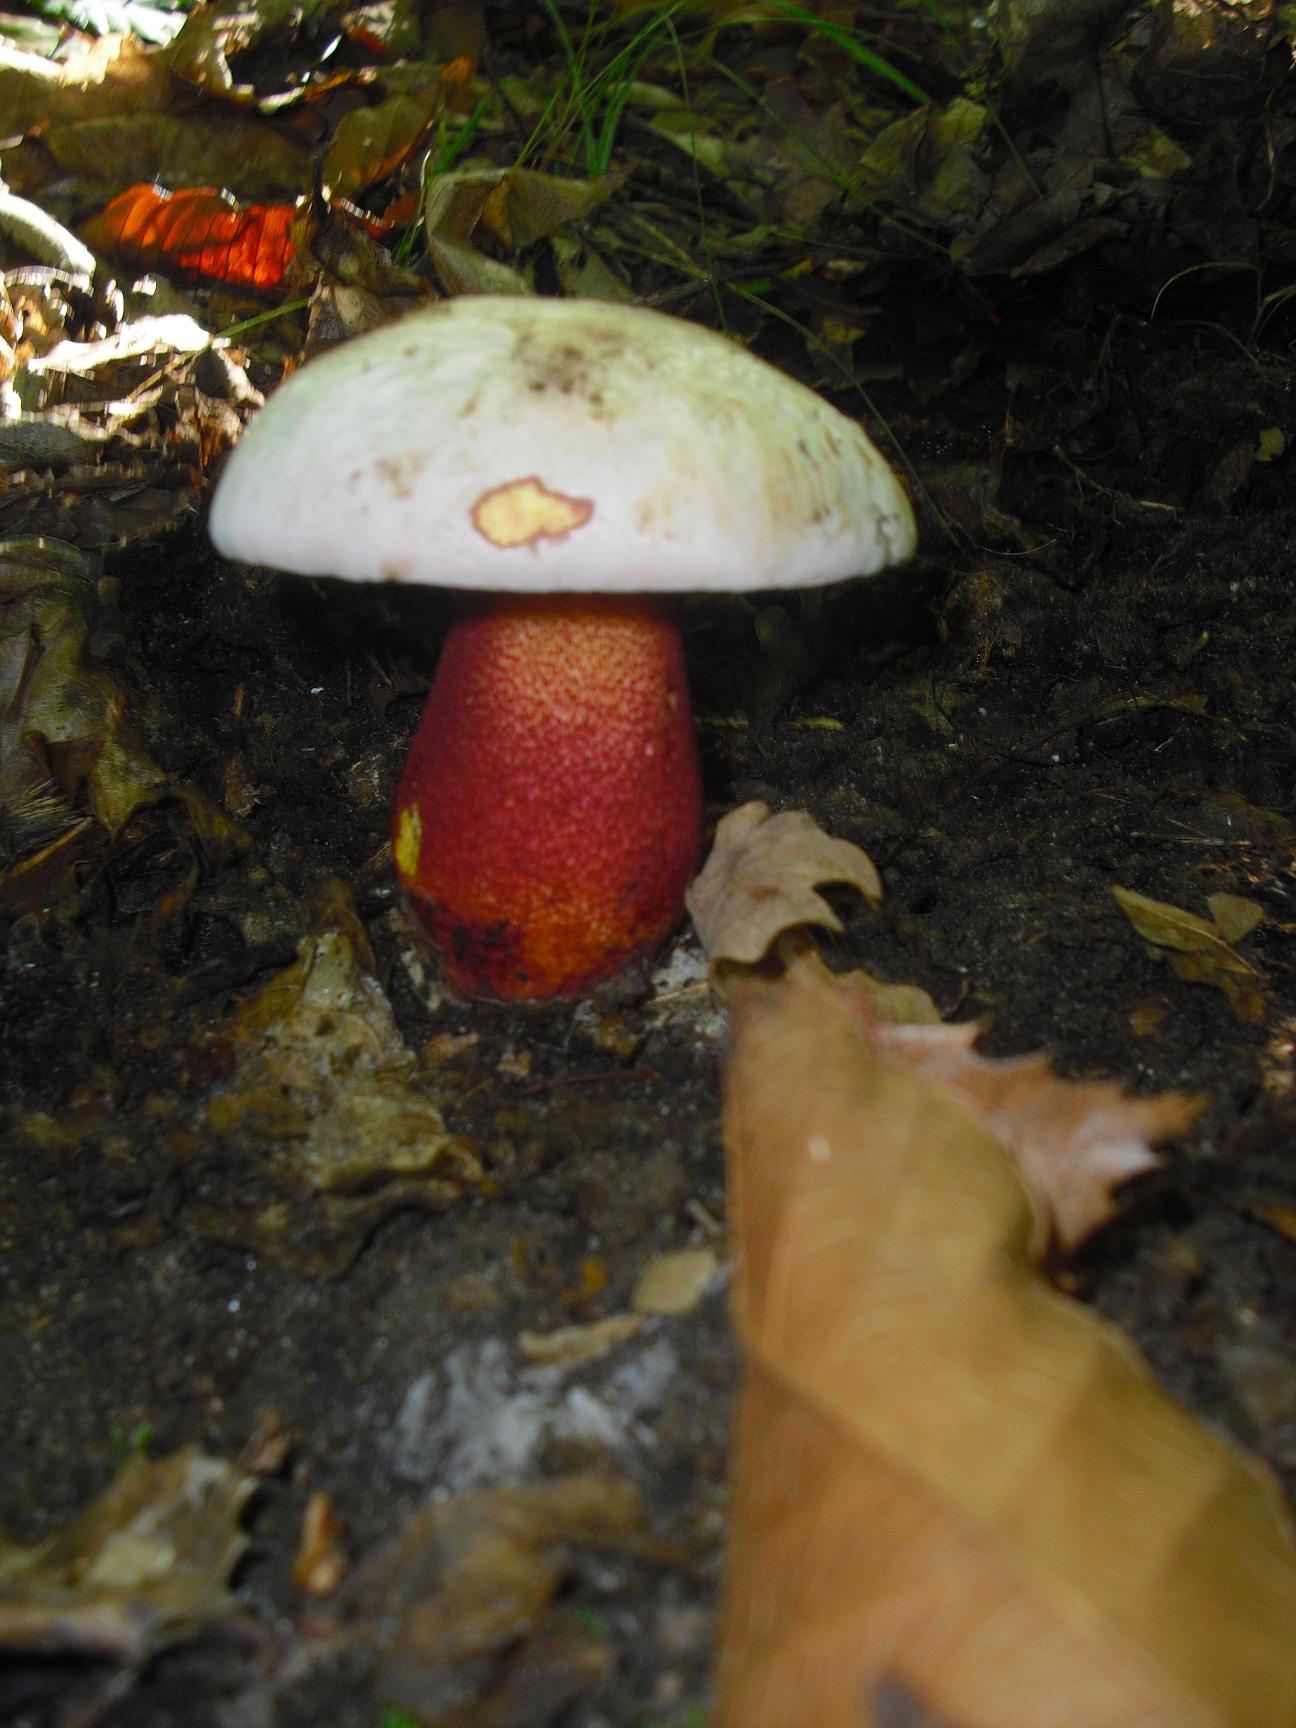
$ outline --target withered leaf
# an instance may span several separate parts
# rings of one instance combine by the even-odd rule
[[[54,125],[61,121],[129,114],[161,105],[167,100],[170,81],[162,65],[135,40],[117,35],[92,43],[70,41],[68,57],[56,61],[25,51],[0,38],[0,107],[8,134],[19,134],[31,127]]]
[[[70,822],[72,801],[84,791],[95,818],[109,834],[117,834],[138,809],[166,798],[181,798],[214,840],[236,846],[238,833],[200,794],[173,781],[151,757],[132,718],[130,695],[88,648],[90,631],[102,613],[97,586],[103,570],[98,559],[60,542],[36,537],[0,543],[0,807],[10,821],[36,798],[52,794]]]
[[[1030,1260],[1031,1207],[1007,1152],[957,1092],[878,1047],[857,1003],[858,986],[800,959],[777,981],[746,973],[730,980],[736,1034],[726,1082],[726,1133],[736,1265],[735,1314],[749,1363],[740,1403],[729,1584],[721,1658],[720,1728],[863,1728],[878,1721],[863,1701],[899,1687],[931,1717],[967,1728],[1286,1728],[1296,1716],[1296,1581],[1291,1524],[1269,1474],[1166,1397],[1122,1334],[1048,1285]]]
[[[1152,1098],[1134,1098],[1114,1081],[1069,1081],[1058,1076],[1040,1052],[1005,1058],[983,1058],[974,1049],[982,1028],[976,1023],[942,1023],[930,998],[914,987],[882,984],[856,971],[838,980],[878,1056],[948,1088],[1012,1157],[1034,1203],[1035,1221],[1030,1240],[1031,1254],[1039,1256],[1051,1240],[1068,1252],[1114,1215],[1119,1185],[1160,1165],[1152,1146],[1183,1134],[1200,1112],[1201,1101],[1183,1094],[1169,1093]]]
[[[358,107],[342,117],[335,130],[323,165],[323,181],[338,195],[351,196],[394,173],[420,142],[445,105],[445,87],[437,77],[437,68],[429,67],[426,81],[412,91],[393,93],[372,107]]]
[[[1240,896],[1216,894],[1207,899],[1212,915],[1210,921],[1174,905],[1151,898],[1115,885],[1111,893],[1139,935],[1155,947],[1168,950],[1171,966],[1183,981],[1207,983],[1224,991],[1237,1018],[1244,1023],[1259,1023],[1265,1013],[1260,974],[1231,945],[1252,932],[1265,916],[1262,907]]]
[[[418,1710],[418,1720],[440,1728],[535,1718],[496,1710],[511,1690],[510,1670],[544,1634],[574,1546],[618,1548],[641,1546],[642,1502],[629,1482],[592,1474],[561,1477],[535,1485],[493,1488],[432,1505],[417,1515],[393,1541],[358,1568],[344,1587],[345,1607],[368,1628],[379,1647],[378,1684],[380,1695],[395,1705]],[[570,1680],[577,1693],[592,1682],[587,1661],[573,1649]]]
[[[482,250],[493,244],[515,254],[585,218],[607,199],[619,182],[615,177],[575,179],[515,167],[501,170],[473,168],[437,175],[429,183],[424,205],[424,235],[429,254],[445,286],[452,292],[528,292],[526,272]]]
[[[242,1006],[212,1041],[233,1073],[207,1100],[207,1125],[222,1141],[221,1170],[231,1197],[195,1207],[188,1219],[199,1232],[252,1247],[309,1273],[345,1270],[377,1220],[401,1206],[444,1207],[481,1174],[467,1143],[449,1132],[430,1088],[401,1037],[389,1002],[372,970],[372,954],[348,892],[341,884],[326,884],[315,929],[298,943],[298,958]]]
[[[883,898],[880,878],[868,855],[852,843],[826,834],[805,811],[772,814],[764,803],[754,800],[728,813],[719,822],[712,852],[686,894],[686,903],[710,962],[757,963],[783,932],[808,923],[837,933],[844,929],[839,917],[815,889],[825,883],[848,883],[875,904]]]
[[[129,1457],[113,1480],[69,1528],[28,1549],[0,1542],[0,1649],[107,1657],[138,1667],[159,1649],[193,1634],[207,1621],[233,1613],[238,1605],[226,1582],[248,1544],[238,1522],[255,1483],[228,1463],[190,1447],[155,1462],[137,1454]]]
[[[95,185],[153,181],[171,185],[217,184],[248,200],[293,196],[310,183],[310,154],[262,122],[241,113],[215,115],[138,112],[100,120],[82,120],[51,127],[42,134],[42,146],[65,171]]]

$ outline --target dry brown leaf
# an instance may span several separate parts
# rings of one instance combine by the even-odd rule
[[[300,1590],[316,1596],[329,1596],[337,1589],[347,1570],[346,1525],[329,1495],[317,1490],[309,1498],[304,1512],[298,1546],[292,1569],[293,1584]]]
[[[553,1600],[571,1566],[573,1548],[640,1549],[643,1503],[629,1482],[591,1474],[563,1476],[532,1485],[494,1488],[438,1502],[415,1515],[404,1531],[357,1569],[345,1585],[345,1607],[368,1627],[378,1651],[377,1692],[390,1705],[416,1712],[418,1721],[436,1728],[461,1728],[535,1720],[531,1710],[510,1714],[506,1702],[518,1707],[508,1670],[519,1665],[534,1689],[539,1679],[529,1656],[542,1664],[546,1630],[556,1611]],[[583,1651],[567,1649],[561,1660],[575,1697],[606,1670],[591,1675]]]
[[[412,90],[393,93],[372,107],[359,107],[342,116],[331,139],[322,172],[323,180],[337,196],[351,197],[392,174],[405,162],[445,107],[445,86],[437,76],[437,67],[427,67],[426,81]]]
[[[998,1059],[981,1058],[973,1048],[982,1028],[977,1023],[941,1024],[929,999],[911,987],[880,985],[860,972],[840,980],[879,1056],[947,1086],[1011,1155],[1037,1210],[1030,1248],[1037,1258],[1051,1239],[1068,1252],[1110,1218],[1117,1209],[1113,1189],[1160,1164],[1151,1146],[1184,1133],[1201,1110],[1200,1100],[1177,1093],[1139,1100],[1111,1081],[1070,1081],[1059,1078],[1041,1053]]]
[[[1009,1155],[954,1089],[880,1051],[859,1009],[860,986],[803,959],[777,982],[742,976],[732,984],[736,1038],[727,1078],[726,1127],[737,1276],[734,1311],[749,1359],[739,1418],[731,1564],[721,1666],[721,1728],[860,1728],[874,1720],[865,1701],[895,1687],[956,1728],[1284,1728],[1296,1720],[1296,1577],[1290,1524],[1270,1476],[1166,1397],[1122,1334],[1045,1283],[1030,1260],[1031,1206]]]
[[[754,800],[726,814],[719,822],[712,852],[686,894],[686,903],[710,962],[758,963],[781,933],[806,923],[840,933],[844,925],[815,888],[826,883],[847,883],[857,888],[872,904],[881,901],[883,889],[876,868],[860,847],[825,833],[805,811],[772,814],[764,803]]]

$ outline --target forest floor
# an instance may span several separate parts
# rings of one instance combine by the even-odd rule
[[[114,830],[62,755],[63,820],[35,846],[14,842],[0,893],[5,922],[0,1161],[0,1523],[16,1545],[66,1531],[127,1460],[195,1447],[256,1477],[242,1516],[235,1608],[157,1653],[117,1622],[103,1650],[85,1628],[0,1668],[0,1718],[25,1728],[427,1723],[676,1728],[705,1719],[723,1546],[729,1413],[740,1365],[728,1318],[720,1102],[725,1020],[687,928],[639,992],[529,1010],[443,1000],[412,950],[389,870],[388,804],[448,616],[441,600],[299,580],[222,562],[206,543],[200,495],[162,527],[113,543],[74,484],[53,481],[3,503],[6,535],[59,535],[99,561],[80,613],[84,661],[128,693],[134,733],[167,780]],[[649,303],[729,329],[865,421],[909,477],[923,528],[914,566],[814,598],[689,601],[682,607],[710,821],[748,798],[799,810],[871,853],[887,891],[876,910],[843,893],[828,962],[923,985],[947,1017],[982,1020],[989,1054],[1046,1049],[1062,1073],[1206,1095],[1198,1125],[1063,1273],[1064,1287],[1120,1324],[1169,1390],[1296,1485],[1296,947],[1296,511],[1292,491],[1296,309],[1280,292],[1296,262],[1293,47],[1276,24],[1164,33],[1109,7],[1093,41],[1002,40],[991,70],[995,123],[900,141],[858,208],[828,179],[786,169],[769,198],[769,228],[802,226],[776,267],[671,278],[662,262],[605,254]],[[528,1639],[484,1635],[472,1659],[424,1652],[414,1677],[347,1628],[357,1590],[396,1590],[390,1544],[426,1509],[598,1464],[639,1491],[645,1518],[572,1534],[572,1509],[541,1500],[514,1511],[554,1595]],[[766,95],[744,170],[777,101],[835,161],[858,160],[861,65],[792,23],[765,33],[736,23],[713,53]],[[685,1246],[711,1248],[717,1273],[682,1313],[652,1316],[589,1360],[550,1360],[535,1337],[624,1314],[646,1265]],[[1193,981],[1130,926],[1114,885],[1202,917],[1216,892],[1252,901],[1264,917]],[[678,220],[690,159],[627,123],[606,220]],[[561,78],[564,52],[542,7],[525,27],[485,9],[477,77]],[[373,1044],[383,1049],[363,1119],[307,1082]],[[732,143],[733,80],[693,79],[697,125]],[[717,179],[695,259],[753,212]],[[1000,120],[1040,185],[1031,201],[1007,197]],[[481,251],[555,289],[546,240],[519,258],[490,236]],[[399,1112],[416,1113],[425,1168],[389,1156]],[[254,385],[272,387],[279,356],[260,347],[242,356]],[[265,1029],[325,1004],[331,1032]],[[972,100],[949,70],[937,92],[943,117]],[[305,340],[301,318],[276,335],[286,353]]]

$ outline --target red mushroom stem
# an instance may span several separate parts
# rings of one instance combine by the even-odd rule
[[[697,755],[679,632],[665,612],[650,600],[589,595],[523,596],[468,601],[448,636],[428,700],[397,789],[393,825],[396,869],[419,929],[439,955],[444,982],[458,995],[515,1000],[575,997],[658,949],[681,914],[684,890],[700,859],[702,803]]]

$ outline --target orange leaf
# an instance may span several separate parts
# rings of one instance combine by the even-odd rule
[[[240,207],[229,193],[206,186],[170,192],[155,184],[139,183],[125,190],[82,226],[81,235],[94,249],[115,255],[131,266],[263,292],[277,288],[297,245],[290,229],[299,212],[296,206],[256,204]]]

